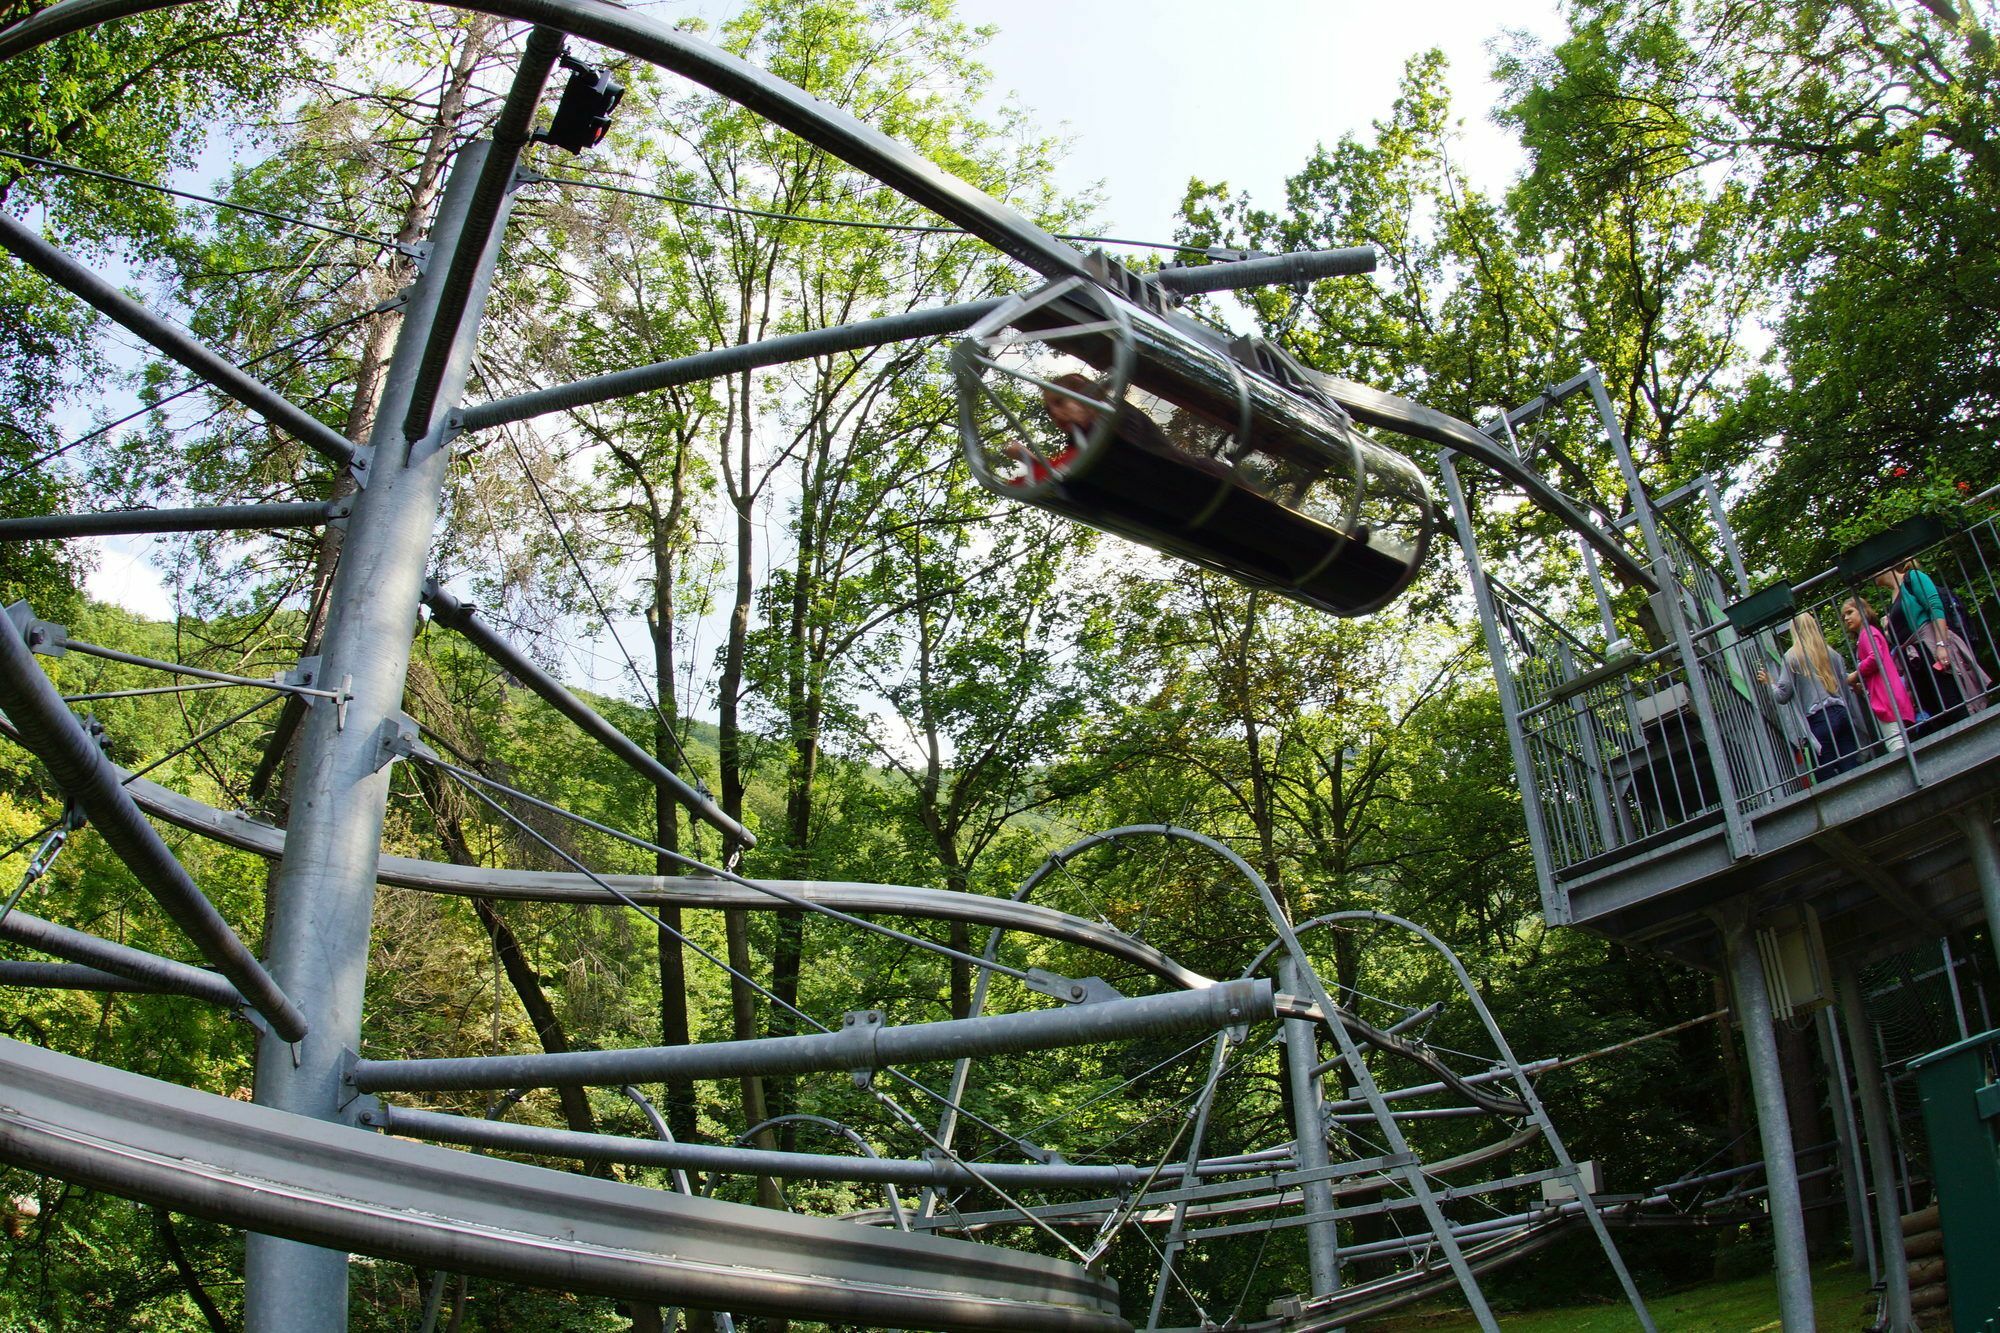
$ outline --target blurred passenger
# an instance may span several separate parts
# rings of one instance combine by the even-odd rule
[[[1846,662],[1828,646],[1815,618],[1802,612],[1793,618],[1793,646],[1785,653],[1773,691],[1779,703],[1790,703],[1795,696],[1804,711],[1815,755],[1814,778],[1822,781],[1854,768],[1858,762],[1858,744],[1846,699]],[[1774,685],[1766,669],[1760,665],[1756,675],[1759,684]]]
[[[1849,598],[1842,607],[1843,622],[1855,647],[1855,670],[1848,674],[1848,685],[1863,689],[1888,750],[1902,749],[1905,729],[1915,722],[1915,709],[1894,652],[1874,610],[1864,597]]]
[[[1910,685],[1918,720],[1911,734],[1921,736],[1951,724],[1967,713],[1982,711],[1986,705],[1983,694],[1992,685],[1964,639],[1949,625],[1945,601],[1936,583],[1911,560],[1877,575],[1876,583],[1891,592],[1892,598],[1886,622]]]

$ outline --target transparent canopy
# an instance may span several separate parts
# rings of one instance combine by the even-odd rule
[[[1047,509],[1344,617],[1369,613],[1391,602],[1412,581],[1428,547],[1435,512],[1424,476],[1410,461],[1364,435],[1339,406],[1307,396],[1245,366],[1197,333],[1080,278],[1063,278],[1007,304],[969,332],[954,351],[963,450],[976,478],[994,493]]]

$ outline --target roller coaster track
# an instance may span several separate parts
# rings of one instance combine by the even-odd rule
[[[0,1038],[0,1160],[154,1204],[329,1248],[366,1253],[427,1268],[641,1301],[896,1327],[1087,1332],[1125,1330],[1114,1283],[1073,1264],[994,1246],[902,1233],[649,1189],[401,1140],[252,1105]]]

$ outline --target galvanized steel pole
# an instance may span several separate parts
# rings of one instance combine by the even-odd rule
[[[1795,1154],[1773,1024],[1772,1008],[1746,905],[1731,904],[1720,921],[1752,1085],[1767,1182],[1780,1310],[1784,1333],[1814,1333],[1816,1326],[1812,1295],[1810,1266]]]
[[[1867,1016],[1857,968],[1851,959],[1841,959],[1834,964],[1835,984],[1861,1111],[1877,1239],[1877,1256],[1886,1293],[1886,1333],[1908,1333],[1914,1326],[1898,1196],[1895,1163],[1897,1151],[1881,1064],[1871,1039],[1872,1026]]]
[[[311,1017],[314,1027],[296,1051],[268,1038],[259,1045],[257,1103],[326,1120],[340,1119],[345,1051],[358,1045],[391,752],[385,745],[399,718],[419,600],[449,458],[435,428],[423,441],[406,440],[402,427],[425,341],[489,146],[483,140],[463,150],[447,184],[432,232],[434,256],[414,286],[375,420],[372,475],[358,495],[330,597],[321,676],[349,682],[345,717],[325,705],[311,710],[303,728],[295,793],[282,859],[272,885],[271,962],[275,973]],[[252,1233],[246,1252],[246,1326],[251,1329],[338,1333],[347,1326],[347,1255]],[[487,233],[461,336],[438,391],[439,408],[448,410],[461,393],[510,198]]]
[[[1298,1166],[1304,1172],[1318,1171],[1331,1164],[1319,1080],[1315,1073],[1319,1063],[1317,1024],[1308,1019],[1286,1018],[1281,1023],[1285,1048],[1284,1062],[1291,1103]],[[1332,1218],[1335,1202],[1330,1180],[1314,1179],[1304,1186],[1305,1216],[1321,1218],[1305,1224],[1311,1297],[1323,1296],[1339,1290],[1337,1222]],[[1300,994],[1299,966],[1290,955],[1280,955],[1277,964],[1278,985],[1288,994]]]

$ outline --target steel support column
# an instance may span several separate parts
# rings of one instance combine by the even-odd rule
[[[413,288],[371,437],[375,460],[367,487],[358,494],[329,602],[332,609],[324,637],[323,676],[349,682],[344,722],[332,707],[313,708],[304,722],[294,802],[284,852],[272,885],[270,948],[273,971],[313,1021],[313,1028],[296,1050],[268,1037],[260,1043],[255,1093],[258,1104],[327,1120],[341,1118],[343,1052],[358,1045],[381,836],[389,783],[389,753],[384,744],[399,715],[423,580],[450,454],[434,439],[407,441],[402,428],[421,353],[489,146],[483,140],[460,152],[433,225],[434,258]],[[347,1326],[347,1256],[252,1233],[246,1252],[245,1322],[248,1329],[338,1333]],[[485,244],[461,339],[437,395],[444,410],[456,403],[469,370],[471,350],[508,207],[505,202]]]
[[[1822,1062],[1829,1076],[1831,1105],[1841,1166],[1844,1204],[1849,1227],[1852,1258],[1855,1268],[1868,1274],[1871,1283],[1880,1278],[1872,1215],[1867,1209],[1866,1173],[1859,1131],[1854,1119],[1852,1093],[1835,1014],[1831,1008],[1822,1008],[1816,1016],[1815,1030],[1819,1040]]]
[[[1976,880],[1986,921],[1989,943],[2000,960],[2000,838],[1996,838],[1993,808],[1983,802],[1956,816],[1965,840],[1968,854]]]
[[[1886,1333],[1908,1333],[1913,1324],[1895,1164],[1898,1155],[1880,1061],[1875,1050],[1857,969],[1852,959],[1841,959],[1834,964],[1835,982],[1859,1100],[1872,1190],[1878,1257],[1886,1290]]]
[[[1815,1333],[1810,1267],[1796,1160],[1773,1024],[1771,1004],[1757,948],[1752,937],[1747,907],[1739,902],[1719,915],[1750,1074],[1767,1183],[1780,1309],[1784,1333]]]
[[[1287,1085],[1290,1094],[1298,1167],[1303,1171],[1316,1171],[1331,1165],[1319,1081],[1314,1072],[1319,1064],[1318,1025],[1308,1019],[1288,1018],[1282,1020]],[[1305,1225],[1311,1297],[1320,1297],[1340,1289],[1337,1224],[1331,1217],[1335,1205],[1331,1182],[1320,1178],[1304,1185],[1304,1212],[1309,1217],[1324,1217]],[[1288,955],[1281,955],[1277,963],[1278,986],[1287,994],[1300,994],[1298,964]]]

